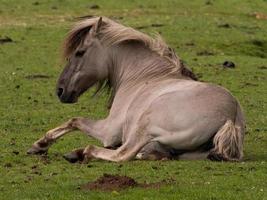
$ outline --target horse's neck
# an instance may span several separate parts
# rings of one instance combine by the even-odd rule
[[[150,50],[143,45],[139,43],[133,43],[129,44],[122,44],[115,47],[111,49],[112,53],[112,65],[110,70],[110,77],[111,83],[116,92],[120,88],[128,88],[134,85],[138,85],[148,81],[152,81],[152,76],[155,80],[157,78],[157,73],[155,73],[155,69],[160,68],[164,68],[165,65],[170,65],[169,62]]]

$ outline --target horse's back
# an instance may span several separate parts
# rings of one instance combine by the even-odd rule
[[[183,121],[188,118],[190,123],[196,123],[200,121],[204,122],[207,117],[212,117],[217,120],[224,121],[227,119],[235,120],[236,107],[237,101],[228,91],[221,87],[215,85],[203,83],[192,81],[186,83],[192,84],[191,86],[187,85],[183,88],[181,88],[179,82],[173,85],[177,86],[177,90],[172,90],[168,91],[154,99],[149,108],[150,112],[156,115],[160,118],[163,116],[167,115],[168,121],[174,121],[178,122]],[[190,124],[185,124],[186,127]]]
[[[208,112],[217,112],[224,115],[231,114],[237,103],[236,99],[232,96],[230,92],[224,88],[219,86],[207,83],[200,82],[188,80],[177,79],[173,79],[155,83],[147,84],[139,93],[136,98],[132,103],[129,108],[130,113],[135,109],[144,111],[149,110],[157,113],[161,112],[165,112],[167,110],[172,111],[170,110],[180,111],[179,114],[190,115],[195,115]]]

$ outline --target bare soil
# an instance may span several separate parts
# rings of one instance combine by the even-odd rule
[[[14,42],[10,37],[6,36],[4,38],[0,38],[0,44],[9,43]]]
[[[93,190],[108,191],[121,190],[129,188],[137,187],[148,188],[158,188],[171,182],[169,181],[171,180],[164,180],[159,182],[153,183],[139,183],[132,178],[127,176],[114,175],[108,174],[104,174],[103,176],[99,177],[96,181],[90,182],[81,186],[81,189],[88,190]],[[173,180],[170,181],[173,182]]]

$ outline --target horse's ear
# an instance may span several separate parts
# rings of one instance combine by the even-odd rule
[[[96,25],[96,33],[98,33],[102,25],[102,17],[100,17]]]
[[[103,23],[102,22],[102,17],[100,17],[97,22],[93,25],[91,27],[89,31],[89,33],[85,39],[84,43],[87,44],[89,44],[91,39],[97,37],[98,34]]]
[[[93,33],[95,37],[99,32],[102,25],[102,17],[100,17],[95,25],[93,25],[91,29],[93,29],[90,31],[92,35]]]

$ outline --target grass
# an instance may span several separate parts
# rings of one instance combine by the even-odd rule
[[[0,44],[0,161],[0,199],[6,200],[13,199],[137,199],[267,199],[267,107],[267,63],[267,19],[256,19],[255,13],[267,14],[267,1],[261,0],[252,1],[244,0],[227,1],[213,0],[176,1],[172,0],[164,1],[155,0],[143,1],[103,0],[97,1],[79,0],[75,1],[67,0],[0,0],[0,38],[9,37],[15,42]],[[81,97],[79,103],[72,105],[60,104],[54,93],[56,80],[61,70],[60,49],[61,42],[76,17],[89,14],[109,16],[117,19],[126,25],[142,28],[142,31],[149,33],[157,31],[161,33],[171,47],[175,48],[178,54],[198,75],[201,80],[219,84],[229,89],[240,101],[245,111],[247,123],[247,134],[245,140],[245,154],[244,161],[239,163],[221,163],[206,161],[134,161],[120,164],[101,161],[94,161],[86,165],[68,163],[61,158],[62,154],[75,148],[98,142],[87,137],[77,131],[63,138],[51,148],[47,157],[27,156],[25,152],[31,144],[48,130],[75,116],[85,116],[96,119],[105,117],[108,113],[105,105],[106,95],[104,94],[98,98],[90,98],[91,91]],[[133,188],[122,191],[104,192],[78,190],[78,186],[98,178],[104,173],[126,175],[134,178],[140,182],[154,182],[169,178],[176,179],[175,183],[156,189]],[[236,63],[236,69],[223,69],[222,64],[226,59]],[[28,75],[41,74],[49,77],[41,79],[28,79]],[[96,1],[100,9],[89,9]],[[159,27],[152,27],[151,24],[163,24]]]

